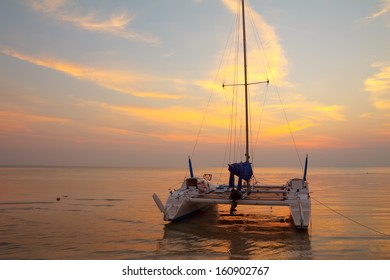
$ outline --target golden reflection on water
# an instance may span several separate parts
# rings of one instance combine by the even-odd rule
[[[295,230],[290,223],[289,210],[278,208],[276,211],[263,207],[263,213],[259,211],[259,207],[254,211],[253,207],[245,206],[239,206],[238,211],[243,210],[242,214],[235,216],[228,215],[228,210],[227,206],[216,206],[210,211],[204,212],[199,215],[177,223],[169,223],[164,226],[164,237],[160,244],[159,249],[162,255],[169,258],[171,254],[177,254],[177,252],[185,252],[187,258],[202,258],[206,257],[216,259],[302,259],[300,258],[310,259],[310,252],[311,248],[309,234]]]
[[[289,207],[238,206],[238,216],[229,216],[229,205],[221,205],[177,223],[166,223],[150,195],[157,193],[164,202],[170,190],[176,187],[184,175],[184,170],[127,168],[0,168],[0,259],[390,259],[390,243],[388,238],[341,216],[312,200],[312,221],[308,232],[298,231],[291,225]],[[381,232],[390,234],[390,199],[390,169],[372,169],[363,172],[359,169],[342,169],[326,170],[310,171],[308,176],[313,197],[332,209]],[[287,169],[282,172],[272,169],[257,169],[257,178],[264,183],[279,183],[297,175],[295,171]]]

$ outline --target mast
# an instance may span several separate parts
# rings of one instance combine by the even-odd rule
[[[234,187],[234,176],[238,176],[239,180],[237,186],[237,188],[240,192],[242,180],[244,180],[249,184],[250,181],[253,175],[253,172],[250,161],[249,146],[249,101],[248,86],[256,84],[269,83],[269,80],[256,82],[248,83],[247,62],[247,46],[246,37],[245,14],[245,1],[241,0],[242,8],[241,7],[242,17],[243,46],[244,64],[244,84],[222,84],[223,87],[228,86],[244,86],[245,94],[245,130],[246,134],[245,137],[246,141],[245,154],[246,159],[244,163],[243,162],[239,163],[229,164],[230,177],[229,182],[229,187]]]
[[[242,13],[242,24],[243,30],[242,28],[243,36],[243,45],[244,67],[244,83],[242,84],[237,84],[235,83],[231,84],[227,84],[223,83],[222,86],[224,88],[228,86],[244,86],[245,94],[245,141],[246,139],[245,148],[245,158],[246,158],[245,162],[249,163],[250,162],[249,145],[249,100],[248,87],[249,85],[262,84],[264,83],[269,84],[269,80],[248,83],[247,62],[247,47],[246,36],[245,13],[245,1],[241,0],[242,8],[241,7]]]
[[[246,152],[245,156],[246,158],[246,162],[249,162],[250,155],[249,154],[249,119],[248,98],[248,88],[247,67],[247,63],[246,42],[246,37],[245,16],[245,5],[244,0],[242,0],[242,11],[243,31],[243,45],[244,65],[244,77],[245,97],[245,111],[246,131]]]

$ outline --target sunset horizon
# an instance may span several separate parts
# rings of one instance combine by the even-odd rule
[[[11,1],[4,3],[0,13],[0,155],[0,166],[184,167],[189,155],[199,167],[223,166],[231,129],[231,94],[218,78],[220,72],[231,73],[232,64],[219,64],[237,7],[234,0],[208,1],[203,0],[141,3],[125,3],[118,1],[103,3],[35,0],[31,1]],[[248,69],[253,81],[269,79],[270,85],[251,90],[252,106],[251,158],[255,167],[298,166],[308,153],[312,167],[363,167],[390,166],[390,36],[390,0],[354,2],[353,8],[344,2],[294,4],[287,1],[248,1],[248,20],[258,31],[266,61],[257,61],[256,40],[249,41],[254,47],[248,49],[248,58],[257,65]],[[263,63],[268,64],[262,75],[255,74],[256,67]],[[244,160],[244,152],[238,151],[237,160]]]

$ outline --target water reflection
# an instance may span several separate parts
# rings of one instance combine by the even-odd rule
[[[163,259],[175,258],[190,259],[312,259],[311,244],[309,233],[296,230],[291,224],[288,211],[277,211],[262,213],[255,211],[247,211],[253,209],[246,209],[242,214],[235,216],[228,215],[228,209],[218,209],[217,206],[199,214],[177,223],[169,223],[164,226],[164,233],[163,238],[159,242],[157,255]]]

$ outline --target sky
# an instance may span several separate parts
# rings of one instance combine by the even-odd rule
[[[235,25],[236,0],[96,1],[54,0],[2,1],[0,14],[0,165],[179,167],[186,164],[187,158],[191,154],[194,166],[221,166],[231,160],[243,160],[244,156],[239,147],[235,150],[226,143],[234,138],[231,127],[242,129],[242,121],[231,121],[233,115],[242,120],[242,111],[230,108],[233,103],[242,104],[241,98],[234,101],[232,89],[222,89],[222,82],[231,83],[231,62],[221,62],[231,51],[230,34]],[[312,165],[332,167],[347,166],[390,166],[390,0],[333,0],[329,1],[249,0],[247,4],[247,25],[255,27],[257,31],[248,34],[248,58],[255,66],[248,65],[249,81],[269,79],[271,84],[250,86],[251,110],[251,158],[255,166],[294,166],[308,154]],[[241,73],[236,80],[242,81]]]

